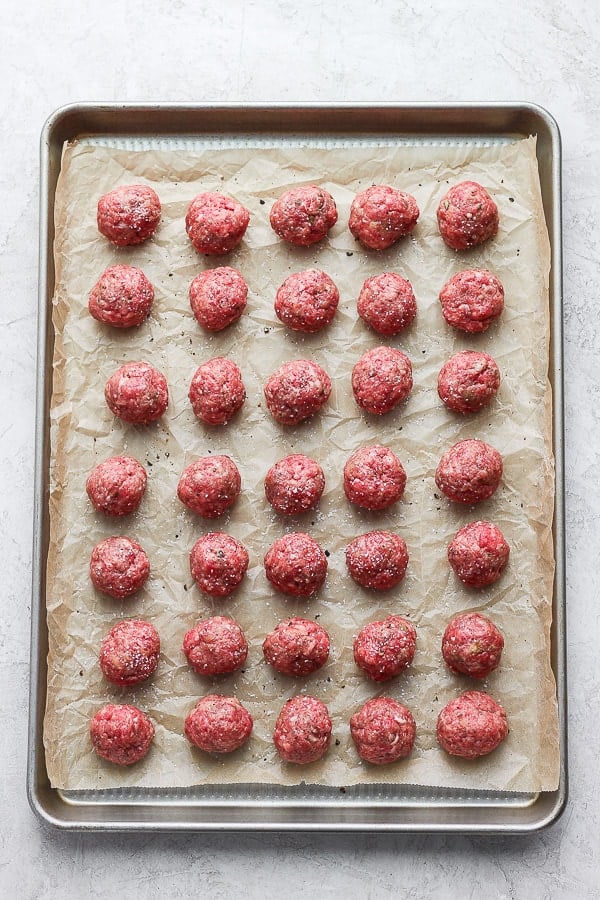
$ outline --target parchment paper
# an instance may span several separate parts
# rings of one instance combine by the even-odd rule
[[[549,328],[548,288],[549,248],[542,210],[533,139],[486,146],[445,144],[325,146],[260,142],[255,146],[130,150],[79,142],[65,148],[56,201],[54,328],[56,332],[52,410],[51,533],[47,586],[50,651],[44,740],[51,783],[62,789],[98,789],[122,786],[186,786],[205,783],[312,783],[337,786],[377,782],[529,792],[555,789],[558,781],[558,730],[554,680],[549,660],[553,570],[552,534],[553,474],[550,427],[551,399],[547,377]],[[507,708],[511,734],[497,752],[472,763],[452,758],[439,749],[435,737],[436,716],[448,700],[473,687],[487,690]],[[346,229],[350,204],[357,191],[375,182],[392,184],[415,195],[422,214],[414,235],[384,253],[364,251]],[[382,693],[411,707],[418,725],[415,750],[409,759],[381,769],[360,762],[350,738],[348,719],[365,700]],[[438,495],[433,475],[442,451],[467,436],[487,440],[502,453],[505,469],[503,483],[492,499],[473,508],[455,506]],[[265,409],[261,386],[282,361],[309,356],[328,370],[334,385],[329,405],[311,421],[293,429],[275,425]],[[445,247],[436,229],[435,210],[448,185],[471,177],[489,188],[500,208],[500,234],[480,249],[459,255]],[[405,406],[384,418],[361,414],[351,395],[350,372],[359,355],[382,342],[403,349],[413,361],[415,387]],[[409,474],[405,498],[388,512],[372,514],[350,507],[342,492],[342,467],[352,450],[377,441],[396,451]],[[506,307],[502,319],[481,336],[464,336],[444,324],[437,293],[451,274],[473,265],[492,269],[505,285]],[[114,623],[129,616],[153,621],[162,638],[162,656],[156,675],[134,690],[111,687],[102,677],[97,660],[101,639]],[[297,601],[274,592],[265,577],[261,559],[275,537],[292,530],[308,530],[330,554],[327,584],[312,601]],[[306,768],[280,762],[270,736],[283,701],[298,692],[312,693],[326,701],[334,722],[332,748],[323,760]],[[338,284],[342,300],[333,325],[317,336],[302,336],[286,330],[273,314],[274,291],[289,273],[313,266],[324,269]],[[138,329],[122,332],[100,325],[87,314],[88,293],[106,266],[120,262],[140,266],[155,285],[156,299],[149,320]],[[200,695],[214,691],[238,695],[256,723],[249,744],[229,757],[217,760],[192,748],[183,735],[183,719]],[[506,635],[502,665],[483,683],[448,673],[440,653],[441,635],[451,616],[476,609],[488,614]],[[288,248],[269,228],[271,202],[288,186],[316,181],[332,191],[340,216],[328,239],[310,249]],[[97,198],[118,184],[149,182],[162,198],[163,219],[152,241],[119,251],[98,234],[95,218]],[[363,624],[395,612],[408,617],[418,630],[415,664],[400,678],[379,686],[359,673],[352,660],[352,640]],[[199,191],[217,189],[238,198],[252,213],[244,243],[225,260],[196,255],[184,231],[186,205]],[[136,428],[113,418],[102,397],[105,380],[124,361],[142,359],[156,365],[168,379],[171,404],[159,424]],[[102,761],[91,750],[88,732],[90,717],[105,702],[131,702],[146,710],[156,725],[156,738],[145,761],[124,770]],[[459,526],[481,517],[497,522],[512,547],[509,567],[499,582],[486,590],[470,590],[460,584],[447,563],[446,548]],[[189,670],[181,648],[184,633],[199,619],[216,613],[232,614],[246,631],[251,650],[244,671],[222,679],[204,679]],[[466,419],[445,409],[436,395],[437,373],[450,354],[471,347],[491,352],[503,376],[498,399],[486,410]],[[180,472],[197,456],[222,452],[230,454],[241,470],[244,492],[229,516],[209,523],[185,509],[175,495]],[[316,618],[333,640],[330,662],[311,677],[294,680],[275,674],[262,659],[261,642],[278,621],[293,614]],[[198,535],[214,529],[226,530],[247,544],[251,561],[245,584],[231,598],[215,602],[200,593],[190,576],[188,554]],[[345,570],[345,548],[351,537],[377,527],[396,529],[407,541],[411,561],[403,584],[385,594],[356,586]],[[188,285],[201,268],[227,263],[239,268],[250,285],[248,308],[241,321],[219,335],[206,335],[193,319],[188,300]],[[290,521],[273,514],[264,497],[263,478],[273,461],[296,450],[316,457],[326,471],[326,490],[318,511]],[[200,362],[217,355],[229,356],[241,366],[248,396],[242,412],[227,427],[204,427],[195,419],[186,395],[192,375]],[[151,559],[151,576],[143,592],[121,603],[96,593],[88,577],[89,555],[96,542],[112,534],[127,534],[142,543]],[[145,463],[150,481],[140,510],[123,521],[96,515],[84,492],[86,475],[99,460],[127,452]],[[396,270],[412,282],[418,302],[417,322],[397,338],[382,340],[356,317],[356,299],[364,278],[385,270]]]

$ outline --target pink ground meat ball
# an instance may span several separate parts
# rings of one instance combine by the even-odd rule
[[[325,580],[328,566],[326,555],[317,542],[307,534],[295,532],[284,536],[275,541],[264,557],[265,572],[269,581],[279,590],[288,595],[299,597],[310,597],[321,588]]]
[[[412,365],[409,358],[401,351],[388,347],[379,347],[366,351],[353,368],[351,380],[355,400],[361,409],[374,415],[383,415],[389,412],[408,397],[413,387]]]
[[[448,325],[467,333],[479,333],[488,329],[490,325],[500,317],[504,307],[504,289],[498,278],[489,271],[482,269],[468,269],[457,273],[445,284],[439,295],[443,315]]]
[[[201,590],[212,597],[224,597],[229,595],[241,584],[249,564],[249,555],[243,544],[232,536],[219,532],[211,532],[198,539],[191,550],[190,557],[190,568],[192,576]]]
[[[322,469],[316,461],[302,454],[292,454],[278,461],[269,469],[265,478],[265,493],[268,501],[277,512],[283,515],[298,515],[316,507],[322,495],[325,485],[325,477]]]
[[[490,753],[497,748],[510,732],[505,711],[502,706],[486,693],[477,691],[468,691],[446,705],[440,713],[437,722],[437,739],[443,749],[450,754],[467,759],[473,759]]]
[[[268,409],[275,420],[280,424],[289,425],[298,424],[314,415],[327,401],[331,392],[331,381],[327,373],[318,364],[306,359],[302,359],[285,363],[269,378],[263,389]]]
[[[152,722],[148,716],[135,706],[107,704],[95,713],[90,723],[90,736],[93,748],[100,757],[114,764],[125,766],[134,764],[146,756],[153,740],[155,732]]]
[[[91,291],[88,303],[89,313],[98,321],[119,328],[127,328],[140,325],[149,315],[154,299],[154,291],[153,286],[141,270],[132,266],[118,265],[106,269]]]
[[[503,636],[491,620],[478,612],[456,616],[446,627],[442,640],[442,655],[449,669],[454,673],[468,675],[483,680],[499,665],[504,644]]]
[[[185,634],[183,642],[183,651],[190,665],[199,675],[214,676],[228,674],[240,669],[245,663],[248,652],[248,643],[242,630],[235,620],[222,616],[215,616],[199,622]]]
[[[339,292],[333,280],[323,271],[316,269],[310,269],[291,274],[281,285],[277,291],[274,305],[276,314],[282,323],[293,330],[308,333],[316,333],[331,323],[335,315],[339,301]]]
[[[96,589],[116,599],[123,599],[130,596],[141,589],[147,580],[150,569],[149,559],[140,544],[128,537],[114,536],[102,541],[95,546],[92,552],[90,562],[90,577]]]
[[[468,350],[453,355],[441,369],[438,378],[438,393],[442,401],[449,409],[462,414],[477,412],[488,405],[498,392],[501,378],[499,369],[494,359],[486,353]]]
[[[350,211],[349,228],[354,237],[369,249],[381,250],[389,248],[401,238],[413,231],[419,217],[419,209],[415,199],[410,195],[385,185],[375,185],[360,192],[353,200]]]
[[[370,510],[382,510],[397,502],[403,495],[406,484],[406,473],[401,463],[392,451],[379,444],[359,449],[353,453],[343,468],[344,490],[347,498],[351,503]]]
[[[354,658],[357,666],[376,682],[386,681],[400,674],[413,662],[416,646],[416,629],[409,621],[397,615],[390,615],[383,620],[371,622],[363,627],[355,639],[353,647]]]
[[[287,762],[303,765],[315,762],[323,757],[329,748],[331,740],[332,723],[326,706],[322,701],[310,696],[299,695],[287,700],[278,717],[273,736],[274,743],[281,758]]]
[[[168,405],[168,386],[163,374],[146,362],[131,362],[123,365],[107,380],[104,391],[107,404],[115,416],[131,424],[149,424],[162,416]]]
[[[297,617],[293,617],[279,623],[273,631],[267,635],[262,646],[265,660],[280,673],[294,677],[309,675],[322,667],[328,660],[330,649],[330,641],[326,630],[316,622]]]
[[[121,186],[99,198],[97,209],[97,224],[99,231],[115,245],[119,247],[139,244],[145,241],[153,235],[160,221],[161,207],[159,197],[153,189],[145,185],[135,184]]]
[[[90,473],[86,481],[86,491],[94,507],[97,511],[110,516],[121,517],[135,512],[139,507],[147,486],[147,474],[145,468],[135,459],[131,457],[120,456],[110,458],[98,464]]]
[[[475,181],[464,181],[450,188],[440,202],[437,211],[437,219],[440,233],[445,243],[454,250],[465,250],[480,244],[497,235],[499,220],[498,207],[486,189]]]
[[[189,289],[189,300],[195,318],[202,327],[211,332],[219,332],[235,322],[240,318],[247,304],[248,287],[240,272],[231,267],[225,266],[204,270],[194,278]]]
[[[99,659],[100,668],[109,682],[122,686],[129,686],[139,684],[151,676],[156,669],[159,661],[160,647],[160,639],[156,628],[150,623],[140,620],[126,620],[116,624],[103,639],[100,650]]]
[[[323,239],[337,221],[338,216],[335,202],[329,191],[315,185],[308,185],[286,190],[273,204],[270,214],[270,224],[276,234],[289,243],[300,246],[309,246]]]
[[[466,504],[473,504],[490,498],[499,486],[503,471],[502,457],[492,446],[480,440],[469,439],[457,443],[442,455],[435,473],[435,481],[437,486],[447,498],[455,502]]]
[[[205,518],[217,518],[233,505],[241,492],[241,476],[235,463],[228,456],[218,455],[201,458],[186,467],[179,481],[177,492],[179,498],[189,509]]]
[[[231,360],[221,357],[216,357],[199,366],[193,375],[188,394],[193,410],[198,419],[210,425],[224,425],[242,408],[246,398],[246,392],[239,367]]]
[[[201,698],[185,719],[185,735],[191,743],[206,753],[230,753],[238,749],[248,741],[253,727],[252,717],[241,703],[234,697],[211,694]]]
[[[346,549],[346,564],[351,577],[361,586],[378,590],[388,590],[400,583],[405,575],[409,559],[405,541],[398,535],[388,531],[372,531],[355,538]]]
[[[370,699],[350,719],[351,735],[359,755],[364,761],[377,765],[386,765],[408,756],[413,748],[416,731],[415,720],[410,710],[391,698],[383,696]]]
[[[364,282],[357,301],[357,311],[363,321],[381,335],[390,336],[397,335],[411,324],[416,317],[417,307],[415,296],[410,282],[394,272],[386,272],[381,274],[367,278]]]
[[[248,227],[250,216],[249,212],[243,205],[231,198],[217,192],[205,192],[195,197],[189,205],[185,222],[187,233],[194,248],[197,252],[208,255],[225,255],[239,245]]]
[[[463,526],[457,533],[448,547],[448,560],[459,579],[465,584],[472,587],[484,587],[496,582],[501,576],[508,562],[510,549],[500,529],[492,523],[484,521],[476,521]]]

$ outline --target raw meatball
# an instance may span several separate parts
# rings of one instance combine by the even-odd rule
[[[413,231],[419,217],[419,209],[415,199],[410,195],[385,185],[375,185],[357,194],[351,205],[349,224],[350,231],[364,246],[370,249],[381,250],[389,248],[401,238]]]
[[[146,756],[155,734],[155,729],[149,717],[135,706],[107,704],[95,713],[90,724],[90,737],[95,752],[104,759],[117,765],[132,765]]]
[[[247,570],[249,562],[249,555],[243,544],[232,536],[218,532],[212,532],[203,536],[196,541],[190,553],[190,566],[191,574],[201,590],[212,597],[225,597],[232,593],[240,584]]]
[[[241,242],[249,223],[250,213],[245,207],[233,199],[222,194],[214,192],[205,192],[195,197],[190,204],[186,216],[186,231],[195,250],[200,253],[211,255],[223,255],[229,253]]]
[[[115,536],[103,540],[94,547],[90,561],[90,577],[95,587],[100,591],[116,599],[123,599],[133,594],[142,588],[148,577],[150,569],[149,560],[144,550],[138,543],[127,537]]]
[[[317,269],[309,269],[304,271],[294,273],[287,278],[277,290],[275,301],[275,312],[279,319],[290,329],[306,333],[315,333],[330,324],[334,317],[339,303],[339,292],[333,280],[324,272]]]
[[[454,673],[468,675],[480,679],[487,677],[499,664],[504,644],[503,636],[491,620],[478,612],[456,616],[446,627],[442,640],[442,655],[449,669]]]
[[[106,382],[104,391],[107,404],[114,415],[131,424],[149,424],[162,416],[168,405],[168,386],[163,374],[146,362],[129,362],[120,367]]]
[[[345,464],[343,473],[345,494],[349,501],[361,507],[371,510],[383,510],[402,498],[406,484],[406,473],[399,460],[390,449],[378,445],[357,449]]]
[[[353,367],[351,381],[355,399],[360,408],[369,413],[376,415],[382,415],[390,411],[408,397],[413,386],[412,367],[410,360],[403,352],[389,347],[378,347],[367,351]]]
[[[133,457],[120,456],[110,458],[98,464],[91,472],[86,481],[86,491],[95,509],[103,514],[118,517],[127,515],[136,511],[140,504],[146,488],[147,480],[147,474],[145,468]]]
[[[486,693],[477,691],[467,691],[446,705],[439,715],[437,722],[437,738],[442,748],[449,754],[467,759],[473,759],[491,753],[505,738],[509,732],[506,714],[502,706]]]
[[[222,616],[215,616],[199,622],[184,635],[183,650],[191,667],[200,675],[213,676],[232,673],[244,665],[248,652],[248,644],[243,632],[235,620]]]
[[[240,748],[249,739],[253,726],[252,718],[246,709],[236,698],[212,694],[200,699],[185,720],[185,734],[190,742],[205,752],[214,753],[230,753]]]
[[[191,283],[189,290],[190,304],[194,315],[199,324],[210,332],[219,332],[238,320],[241,316],[247,304],[248,287],[240,272],[231,267],[224,266],[206,270],[198,274]]]
[[[153,674],[159,662],[160,646],[159,634],[154,626],[146,621],[136,620],[126,620],[115,625],[104,638],[101,645],[99,657],[100,668],[107,679],[116,685],[127,686],[138,684],[144,681]]]
[[[359,755],[364,761],[377,765],[389,764],[409,755],[413,747],[416,731],[415,720],[410,710],[391,698],[383,696],[370,699],[350,719],[351,735]]]
[[[297,617],[294,617],[279,623],[273,631],[265,638],[262,647],[265,660],[280,673],[291,676],[306,676],[321,668],[328,660],[330,649],[330,641],[326,630],[316,622]]]
[[[264,557],[264,565],[268,580],[279,590],[289,595],[300,597],[308,597],[319,591],[325,580],[328,566],[327,557],[317,542],[306,533],[292,533],[283,536],[275,541]]]
[[[278,753],[285,761],[303,765],[318,761],[327,751],[331,741],[332,722],[325,703],[311,696],[297,695],[286,702],[278,717],[275,728],[273,738]]]
[[[437,211],[437,219],[440,233],[445,243],[454,250],[465,250],[480,244],[497,234],[499,221],[498,208],[486,189],[474,181],[464,181],[450,188],[440,202]]]
[[[325,484],[325,477],[322,469],[316,461],[302,454],[292,454],[278,461],[269,469],[265,478],[265,493],[268,501],[277,512],[284,515],[297,515],[315,508],[321,498]]]
[[[351,577],[361,586],[378,590],[388,590],[397,585],[404,577],[409,559],[405,541],[398,535],[388,531],[372,531],[355,538],[346,549],[346,564]]]
[[[188,395],[195,415],[203,422],[213,425],[219,425],[226,424],[242,406],[246,398],[246,392],[239,367],[231,360],[221,357],[216,357],[199,366],[195,372],[191,382]]]
[[[459,579],[465,584],[472,587],[484,587],[496,582],[500,577],[508,562],[510,549],[500,529],[491,523],[484,521],[476,521],[466,525],[459,530],[448,547],[448,560]]]
[[[291,425],[298,424],[316,413],[328,400],[331,390],[331,381],[327,373],[318,364],[306,359],[300,359],[283,364],[268,380],[264,388],[264,393],[268,409],[275,420],[280,424]]]
[[[397,615],[390,615],[383,620],[371,622],[363,627],[355,639],[353,647],[354,657],[357,666],[376,682],[386,681],[400,674],[413,662],[416,646],[416,629],[409,621]]]
[[[241,490],[241,476],[235,463],[228,456],[219,455],[200,458],[185,468],[179,482],[177,492],[179,498],[189,509],[206,518],[216,518],[223,514],[237,499]]]
[[[119,328],[126,328],[140,325],[148,316],[154,300],[154,291],[153,286],[141,270],[132,266],[116,265],[106,269],[91,291],[88,304],[90,314],[98,321]]]
[[[500,386],[500,372],[495,360],[486,353],[468,350],[453,355],[441,369],[438,378],[438,394],[445,405],[453,411],[464,414],[473,413],[487,406],[495,396]]]
[[[100,232],[118,247],[140,244],[152,236],[160,220],[161,208],[159,197],[153,189],[146,185],[134,184],[119,187],[99,198],[97,209],[97,224]]]
[[[270,224],[276,234],[289,243],[300,246],[309,246],[323,239],[337,221],[338,216],[334,199],[328,191],[315,185],[293,188],[283,193],[273,205],[270,214]]]
[[[406,328],[414,321],[417,311],[416,299],[410,282],[399,275],[391,272],[387,272],[367,278],[364,282],[357,301],[357,311],[362,320],[381,335],[390,336],[397,335]]]
[[[502,457],[491,445],[479,440],[469,439],[457,443],[442,455],[436,470],[435,479],[437,487],[452,501],[467,504],[471,504],[485,500],[491,497],[499,486],[503,471]]]
[[[468,269],[457,273],[444,285],[439,296],[444,318],[449,325],[467,333],[479,333],[487,330],[490,325],[500,317],[504,307],[504,289],[498,278],[489,271],[482,269]]]

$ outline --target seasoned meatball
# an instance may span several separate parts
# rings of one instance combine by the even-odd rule
[[[90,737],[95,752],[104,759],[117,765],[132,765],[146,756],[155,734],[155,729],[149,717],[135,706],[107,704],[95,713],[90,724]]]
[[[301,359],[285,363],[269,378],[263,389],[268,409],[273,417],[278,423],[286,425],[295,425],[314,415],[328,400],[331,390],[331,381],[327,373],[318,364],[306,359]]]
[[[190,567],[191,573],[199,588],[212,597],[225,597],[232,593],[241,583],[247,570],[249,562],[249,555],[243,544],[232,536],[218,532],[211,532],[199,538],[194,545],[190,554]]]
[[[97,321],[119,328],[127,328],[140,325],[148,316],[154,300],[154,291],[153,286],[141,270],[132,266],[116,265],[106,269],[91,291],[88,303],[89,312]]]
[[[410,710],[390,697],[381,696],[368,700],[350,719],[350,731],[358,753],[364,761],[377,765],[385,765],[396,761],[409,755],[413,747],[416,731],[415,720]]]
[[[499,664],[504,644],[503,635],[490,619],[479,613],[468,613],[456,617],[447,624],[442,640],[442,655],[449,669],[454,673],[468,675],[480,679],[487,677]]]
[[[265,571],[268,579],[277,589],[289,595],[300,597],[309,597],[321,588],[325,580],[328,566],[327,557],[317,542],[307,534],[295,532],[285,535],[274,542],[264,557]]]
[[[322,469],[316,461],[302,454],[292,454],[278,461],[269,469],[265,478],[265,493],[268,501],[277,512],[283,515],[298,515],[316,507],[322,495],[325,484],[325,477]]]
[[[464,181],[450,188],[440,202],[437,211],[438,226],[443,240],[453,250],[465,250],[478,245],[497,235],[499,220],[498,207],[486,189],[475,181]]]
[[[376,415],[386,414],[407,398],[413,386],[412,367],[410,360],[404,353],[396,349],[382,346],[366,351],[353,367],[351,381],[355,399],[360,408],[369,413]]]
[[[211,332],[219,332],[235,322],[240,318],[247,304],[248,286],[239,271],[232,267],[225,266],[204,270],[194,278],[189,289],[190,304],[195,318],[202,327]]]
[[[248,645],[243,631],[234,619],[222,616],[215,616],[199,622],[184,635],[183,650],[190,665],[198,674],[206,676],[229,674],[241,668],[245,663],[248,652]]]
[[[477,412],[489,404],[496,395],[500,385],[500,371],[494,359],[488,353],[466,350],[453,355],[441,369],[438,378],[438,393],[442,401],[449,409],[462,414]]]
[[[198,459],[187,467],[182,474],[178,486],[177,493],[179,498],[189,509],[205,518],[217,518],[233,505],[241,492],[241,478],[238,468],[228,456],[216,455]]]
[[[355,538],[346,548],[346,564],[351,577],[361,586],[378,590],[388,590],[398,584],[404,577],[409,559],[405,541],[398,535],[388,531],[372,531]]]
[[[419,209],[415,199],[410,195],[387,185],[375,185],[358,193],[351,204],[349,228],[354,237],[369,249],[381,250],[389,248],[401,238],[413,231],[419,217]]]
[[[90,562],[90,577],[96,589],[116,599],[123,599],[133,594],[141,589],[147,580],[150,569],[149,559],[141,546],[135,541],[127,537],[115,536],[103,540],[95,546],[92,552]]]
[[[246,392],[239,367],[231,360],[221,357],[216,357],[199,366],[193,375],[188,394],[195,415],[206,424],[217,425],[226,424],[241,408],[246,398]]]
[[[205,192],[196,196],[189,205],[185,220],[186,230],[194,249],[200,253],[210,255],[225,255],[238,246],[246,232],[250,216],[249,212],[242,204],[231,198],[217,192]]]
[[[343,472],[344,488],[347,499],[356,505],[371,510],[383,510],[402,498],[406,483],[406,473],[401,463],[392,451],[380,445],[374,445],[361,448],[354,452],[345,464]]]
[[[376,682],[386,681],[400,674],[413,662],[416,646],[416,629],[410,622],[398,615],[390,615],[383,620],[371,622],[362,628],[355,639],[353,647],[354,658],[357,666]]]
[[[121,366],[106,382],[104,392],[107,405],[114,415],[129,423],[136,424],[149,424],[162,416],[168,405],[168,389],[167,382],[163,374],[146,362],[130,362]]]
[[[330,747],[332,724],[326,705],[321,701],[311,696],[297,695],[286,702],[278,717],[273,736],[276,748],[283,761],[304,765],[321,759]]]
[[[297,617],[293,617],[279,623],[273,631],[267,635],[262,646],[265,659],[274,669],[283,674],[295,677],[309,675],[323,666],[328,660],[330,649],[330,641],[326,630],[316,622]]]
[[[97,511],[110,516],[121,517],[134,512],[138,509],[144,494],[147,482],[147,474],[145,468],[133,457],[120,456],[110,458],[98,464],[90,473],[86,481],[86,491],[94,507]]]
[[[405,329],[414,321],[417,311],[416,299],[410,282],[394,272],[387,272],[367,278],[364,282],[357,301],[357,311],[363,321],[381,335],[388,336],[395,336]]]
[[[331,323],[335,315],[339,301],[339,292],[333,280],[324,272],[317,269],[308,269],[291,275],[281,284],[277,291],[274,305],[276,314],[283,324],[293,330],[306,333],[316,333]]]
[[[211,694],[201,698],[185,719],[185,734],[189,741],[201,750],[211,753],[230,753],[240,748],[249,739],[253,726],[253,719],[243,705],[234,697]]]
[[[309,246],[323,239],[336,222],[338,217],[335,201],[328,191],[315,185],[308,185],[286,190],[273,204],[270,214],[270,224],[276,234],[289,243],[300,246]]]
[[[117,685],[126,686],[139,684],[151,676],[156,669],[159,661],[160,647],[160,639],[156,628],[148,622],[140,620],[124,620],[113,626],[101,643],[99,658],[100,667],[106,679]]]
[[[146,185],[136,184],[121,186],[100,197],[97,206],[97,224],[100,232],[118,247],[140,244],[153,235],[159,223],[161,214],[161,204],[158,196],[152,188]]]
[[[502,457],[491,445],[479,440],[469,439],[457,443],[443,454],[436,469],[435,480],[437,487],[452,501],[467,504],[473,504],[490,498],[499,486],[503,471]]]
[[[488,329],[490,325],[500,317],[504,307],[504,289],[498,278],[489,271],[482,269],[468,269],[456,273],[443,287],[439,296],[443,315],[448,325],[467,333],[480,333]]]
[[[509,557],[510,549],[500,529],[491,523],[484,521],[476,521],[463,526],[457,533],[448,547],[448,560],[459,579],[465,584],[472,587],[485,587],[497,581],[506,567]]]
[[[467,691],[446,705],[439,714],[437,722],[437,739],[443,749],[450,754],[467,759],[473,759],[490,753],[497,748],[510,732],[505,711],[502,706],[486,693],[478,691]]]

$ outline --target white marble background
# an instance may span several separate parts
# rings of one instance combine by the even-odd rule
[[[597,475],[600,446],[600,324],[598,270],[600,252],[598,164],[600,113],[600,5],[594,0],[395,0],[303,0],[215,0],[36,0],[7,0],[2,4],[0,219],[0,386],[2,477],[0,583],[4,586],[0,610],[0,808],[0,895],[13,898],[138,897],[268,897],[277,896],[454,898],[588,898],[600,896],[600,690],[599,641],[600,482]],[[234,835],[105,836],[56,833],[39,824],[28,807],[25,791],[27,720],[36,318],[39,134],[46,116],[63,103],[95,100],[118,101],[532,101],[547,107],[558,120],[564,143],[564,215],[566,352],[570,800],[559,823],[532,837]]]

